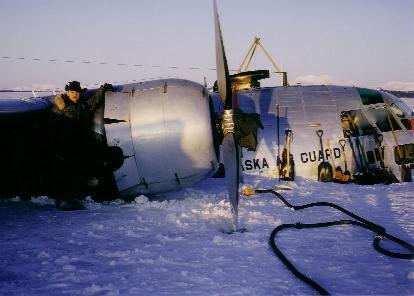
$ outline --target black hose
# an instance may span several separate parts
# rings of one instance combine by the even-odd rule
[[[302,223],[288,224],[283,224],[275,228],[272,232],[269,239],[269,243],[272,249],[277,256],[294,275],[309,285],[322,295],[329,295],[329,292],[317,283],[299,271],[284,255],[277,246],[275,242],[276,234],[284,229],[291,228],[301,229],[306,228],[317,228],[334,226],[339,225],[355,225],[377,233],[373,242],[374,249],[385,255],[401,259],[414,259],[414,247],[410,244],[402,240],[387,233],[384,227],[380,226],[361,217],[333,203],[327,202],[318,202],[297,206],[290,204],[281,194],[274,190],[270,189],[260,189],[254,191],[257,193],[272,193],[278,197],[286,206],[295,210],[300,210],[317,206],[326,206],[334,208],[357,220],[340,220],[321,223],[307,224]],[[380,246],[380,242],[384,237],[408,249],[411,252],[405,254],[393,252],[385,249]]]

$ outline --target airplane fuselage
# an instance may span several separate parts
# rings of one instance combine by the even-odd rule
[[[288,165],[293,167],[295,176],[313,179],[319,179],[321,162],[334,170],[338,167],[349,170],[352,175],[364,174],[386,168],[400,181],[406,180],[402,172],[409,170],[414,162],[414,140],[411,125],[412,114],[410,109],[396,97],[385,92],[353,87],[323,85],[319,86],[266,87],[237,91],[238,107],[245,113],[258,113],[264,128],[258,130],[258,145],[255,152],[242,148],[241,170],[243,174],[255,174],[276,178],[280,178],[278,160],[282,159],[282,152],[287,148],[292,158]],[[116,92],[107,92],[105,106],[96,111],[94,131],[103,137],[105,145],[118,148],[122,153],[116,168],[109,172],[101,183],[111,197],[133,197],[142,194],[150,195],[182,188],[193,184],[214,174],[218,170],[220,160],[216,116],[221,115],[222,107],[218,93],[211,93],[202,85],[187,80],[169,79],[117,86]],[[47,114],[53,101],[52,97],[7,102],[8,109],[2,105],[3,134],[6,140],[1,152],[3,168],[1,195],[20,195],[25,191],[33,196],[50,193],[48,158],[50,152],[47,146]],[[291,145],[286,147],[285,132],[289,131]],[[317,131],[323,132],[319,137]],[[341,139],[344,147],[339,144]]]
[[[334,169],[339,166],[344,170],[344,164],[346,160],[348,170],[353,174],[367,170],[374,170],[381,167],[381,160],[384,166],[390,169],[399,180],[401,180],[400,166],[404,164],[409,168],[414,161],[414,139],[411,124],[412,112],[403,102],[394,96],[385,92],[353,87],[320,85],[322,86],[304,86],[274,87],[254,89],[237,92],[239,108],[248,113],[259,113],[264,129],[258,131],[258,146],[255,152],[243,148],[242,170],[246,173],[258,174],[271,177],[279,177],[277,161],[278,153],[281,154],[285,146],[285,130],[291,130],[293,135],[290,151],[294,158],[296,176],[314,179],[318,179],[318,165],[325,159]],[[347,116],[354,123],[353,134],[346,135],[347,127],[344,120]],[[403,147],[400,159],[396,159],[397,146]],[[323,131],[321,149],[320,140],[316,133],[317,129]],[[380,145],[376,140],[377,135],[383,135],[383,140]],[[342,139],[346,139],[345,146],[343,150],[339,142]],[[383,148],[379,156],[379,146]]]

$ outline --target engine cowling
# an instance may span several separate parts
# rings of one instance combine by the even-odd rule
[[[122,150],[124,161],[121,167],[113,173],[117,187],[121,196],[128,197],[141,194],[155,194],[180,188],[191,185],[213,174],[218,169],[218,162],[213,140],[213,132],[208,90],[200,84],[186,80],[168,79],[126,85],[119,87],[116,92],[107,92],[106,97],[104,114],[105,120],[104,130],[108,146],[119,146]]]

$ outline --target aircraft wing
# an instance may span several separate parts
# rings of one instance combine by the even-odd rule
[[[0,134],[2,138],[0,148],[0,161],[1,165],[0,174],[0,197],[26,196],[27,197],[45,192],[41,186],[46,183],[47,177],[48,150],[47,147],[47,130],[46,125],[49,111],[52,106],[52,97],[16,99],[2,98],[0,92]]]
[[[23,116],[32,114],[48,110],[52,107],[52,103],[49,97],[43,98],[39,97],[37,98],[11,99],[4,99],[0,98],[0,119],[4,118],[8,118],[16,116]]]

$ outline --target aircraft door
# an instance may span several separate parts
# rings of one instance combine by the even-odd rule
[[[365,174],[378,168],[380,163],[379,150],[376,135],[378,135],[377,130],[369,122],[361,110],[351,110],[349,111],[345,111],[341,113],[341,121],[345,137],[349,138],[351,148],[357,172]]]

